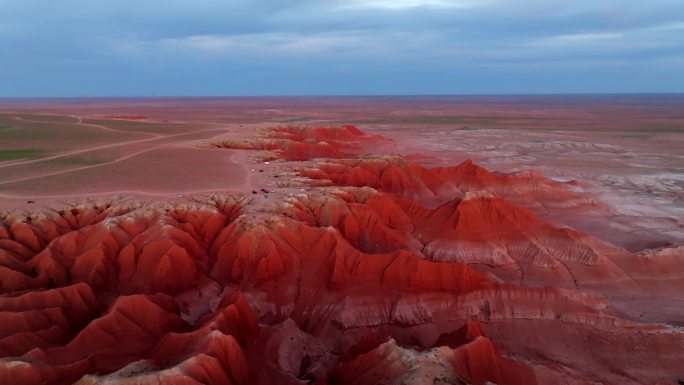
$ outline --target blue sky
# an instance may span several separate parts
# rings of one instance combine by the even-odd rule
[[[0,97],[61,96],[164,96],[372,94],[458,94],[684,92],[684,0],[369,0],[182,0],[0,0]]]

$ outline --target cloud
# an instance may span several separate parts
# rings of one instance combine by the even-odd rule
[[[656,30],[675,31],[684,30],[684,22],[676,22],[672,23],[668,23],[651,27],[648,29]]]
[[[238,40],[234,37],[230,36],[197,35],[179,38],[167,38],[159,40],[158,42],[161,46],[165,46],[172,49],[186,49],[195,50],[212,53],[219,53],[234,48],[240,44]]]
[[[252,79],[247,85],[264,92],[269,87],[292,91],[304,87],[356,87],[357,93],[370,92],[379,80],[401,94],[404,84],[440,88],[451,84],[448,79],[473,79],[468,88],[454,88],[453,92],[477,92],[477,78],[483,82],[482,89],[491,90],[492,68],[509,86],[503,90],[534,88],[534,81],[519,76],[533,67],[540,77],[561,73],[579,84],[596,85],[596,79],[590,75],[592,67],[597,71],[613,66],[614,76],[623,76],[625,85],[636,84],[637,78],[663,78],[662,87],[684,87],[680,66],[683,57],[684,1],[654,0],[647,3],[640,0],[516,0],[206,0],[196,1],[174,0],[63,0],[56,2],[25,0],[4,2],[0,16],[0,85],[0,95],[39,94],[42,88],[68,93],[80,84],[76,80],[62,84],[57,79],[77,79],[85,74],[104,93],[119,86],[111,74],[137,81],[136,93],[158,92],[160,83],[167,87],[194,76],[215,79],[198,85],[238,84],[243,79]],[[659,74],[652,74],[648,63],[658,63]],[[538,85],[560,92],[551,82]],[[573,67],[586,68],[586,72],[573,72]]]
[[[547,45],[552,45],[554,46],[571,44],[575,45],[579,44],[596,43],[602,43],[608,40],[620,39],[624,37],[624,33],[610,32],[599,32],[595,33],[586,33],[568,34],[546,37],[533,40],[528,44],[533,45],[538,45],[542,46]]]
[[[398,9],[422,7],[447,8],[469,8],[483,6],[492,1],[484,0],[356,0],[354,1],[350,1],[340,5],[340,8],[368,8],[391,9]]]
[[[332,50],[339,52],[346,50],[358,50],[371,40],[367,39],[361,43],[362,37],[349,33],[311,34],[279,33],[257,33],[255,34],[229,35],[196,35],[190,36],[147,40],[131,38],[112,42],[113,49],[120,53],[138,55],[153,52],[204,54],[214,56],[220,55],[259,54],[291,54],[296,55],[321,53]]]
[[[551,38],[556,41],[577,42],[596,41],[622,38],[624,35],[621,33],[583,33],[579,34],[572,34],[556,36]]]

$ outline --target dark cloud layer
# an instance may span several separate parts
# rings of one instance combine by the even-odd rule
[[[101,0],[0,0],[0,96],[258,95],[307,94],[445,94],[605,92],[684,92],[684,2],[677,0],[653,0],[649,2],[629,0],[575,1],[543,0],[354,0],[350,1],[276,0],[231,1],[227,0]]]

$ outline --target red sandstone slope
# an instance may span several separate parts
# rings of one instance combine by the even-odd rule
[[[453,199],[465,192],[474,192],[487,191],[502,197],[516,204],[531,208],[551,210],[573,209],[591,207],[595,205],[593,201],[578,195],[571,190],[572,183],[561,183],[546,178],[535,172],[523,172],[511,174],[493,173],[467,160],[454,167],[428,169],[397,157],[376,157],[355,159],[333,160],[299,171],[300,175],[313,179],[329,180],[332,185],[343,186],[369,186],[390,193],[408,197],[423,203],[432,205]]]
[[[371,145],[376,144],[382,141],[381,137],[365,134],[352,124],[339,127],[324,127],[312,128],[291,126],[275,128],[260,137],[241,140],[229,140],[210,143],[211,147],[249,150],[272,151],[276,157],[288,160],[307,160],[315,158],[342,158],[367,151]]]
[[[532,212],[515,206],[498,197],[482,196],[467,194],[463,199],[449,202],[433,210],[425,208],[410,200],[402,199],[400,205],[414,221],[414,226],[422,230],[416,235],[425,245],[424,253],[428,258],[474,264],[481,264],[496,269],[514,270],[521,283],[565,287],[590,288],[594,286],[607,286],[618,285],[624,289],[634,286],[630,276],[610,258],[628,257],[625,251],[606,245],[591,237],[569,228],[557,228],[538,219]],[[501,271],[500,276],[507,275]]]
[[[468,162],[451,168],[427,169],[398,158],[363,158],[296,164],[303,176],[331,181],[332,186],[277,197],[272,205],[258,205],[240,196],[205,197],[188,204],[87,204],[39,214],[2,216],[0,228],[0,383],[23,384],[378,384],[584,384],[634,384],[673,383],[681,373],[684,339],[681,329],[661,322],[682,323],[684,268],[681,248],[634,255],[574,230],[545,222],[513,201],[533,207],[590,207],[566,186],[532,173],[509,175],[491,173]],[[276,154],[285,159],[307,159],[326,155],[314,144],[323,141],[336,144],[328,156],[339,158],[361,151],[368,136],[350,126],[339,128],[279,128],[253,143],[275,143]]]

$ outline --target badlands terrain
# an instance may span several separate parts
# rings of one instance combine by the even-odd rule
[[[473,97],[3,100],[0,104],[0,384],[478,384],[676,384],[684,379],[684,150],[684,97],[666,96]]]

